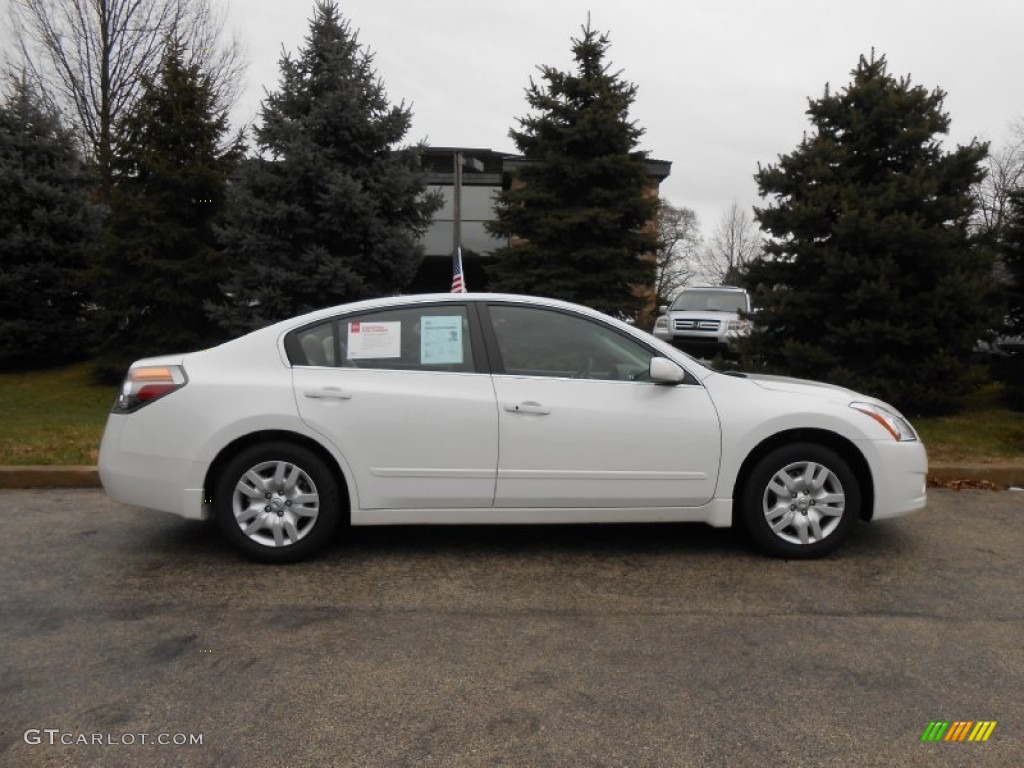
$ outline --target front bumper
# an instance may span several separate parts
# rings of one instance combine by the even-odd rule
[[[899,442],[891,440],[873,441],[861,442],[862,453],[867,458],[874,482],[874,506],[871,520],[877,520],[901,516],[925,508],[927,499],[926,488],[928,465],[926,451],[921,441]]]
[[[720,330],[702,331],[697,329],[681,330],[670,328],[656,327],[652,332],[655,337],[659,339],[680,347],[697,347],[716,348],[724,350],[732,349],[740,338],[747,334],[742,330]]]

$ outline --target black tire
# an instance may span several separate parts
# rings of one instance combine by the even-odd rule
[[[862,497],[859,481],[846,461],[835,451],[815,443],[797,443],[777,448],[757,462],[742,489],[740,518],[745,529],[760,549],[771,556],[792,559],[805,559],[821,557],[832,552],[848,538],[861,513]]]
[[[320,457],[307,448],[287,442],[274,442],[252,446],[242,451],[225,465],[215,484],[214,515],[220,528],[229,541],[249,558],[260,562],[279,563],[293,562],[307,558],[325,546],[333,537],[341,517],[340,491],[335,475]]]

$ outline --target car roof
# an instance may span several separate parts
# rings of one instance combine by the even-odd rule
[[[433,293],[409,294],[363,300],[327,307],[281,321],[277,326],[293,327],[342,314],[409,304],[431,304],[455,302],[467,302],[500,301],[568,309],[603,319],[614,319],[607,315],[583,305],[552,298],[518,294],[477,292],[465,293]]]
[[[230,348],[239,354],[248,354],[248,350],[273,338],[284,360],[284,336],[294,330],[343,315],[404,305],[435,305],[447,303],[481,303],[490,301],[527,304],[534,306],[566,310],[617,326],[628,334],[638,336],[643,342],[661,350],[660,354],[685,365],[692,374],[701,380],[712,374],[713,370],[641,329],[587,306],[552,298],[506,293],[440,293],[410,294],[364,300],[327,307],[282,320],[226,342],[217,348],[225,353]]]

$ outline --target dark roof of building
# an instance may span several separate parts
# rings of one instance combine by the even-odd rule
[[[485,148],[463,147],[445,147],[427,146],[422,149],[422,162],[425,169],[429,171],[432,178],[431,183],[438,184],[445,183],[442,179],[447,178],[449,184],[454,170],[454,155],[461,152],[464,158],[478,160],[483,163],[483,175],[488,177],[494,174],[513,173],[518,166],[532,162],[523,156],[512,153],[500,152]],[[670,175],[672,162],[647,158],[648,175],[657,178],[659,183]],[[467,171],[463,176],[464,183],[474,184],[473,174]],[[482,177],[477,183],[483,182]]]

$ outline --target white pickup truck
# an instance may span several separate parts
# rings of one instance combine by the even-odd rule
[[[660,315],[655,323],[653,334],[658,338],[671,343],[681,349],[696,353],[727,353],[734,352],[735,341],[750,332],[750,321],[747,317],[751,311],[750,297],[744,289],[731,286],[686,287],[673,301],[671,305],[660,307]]]

